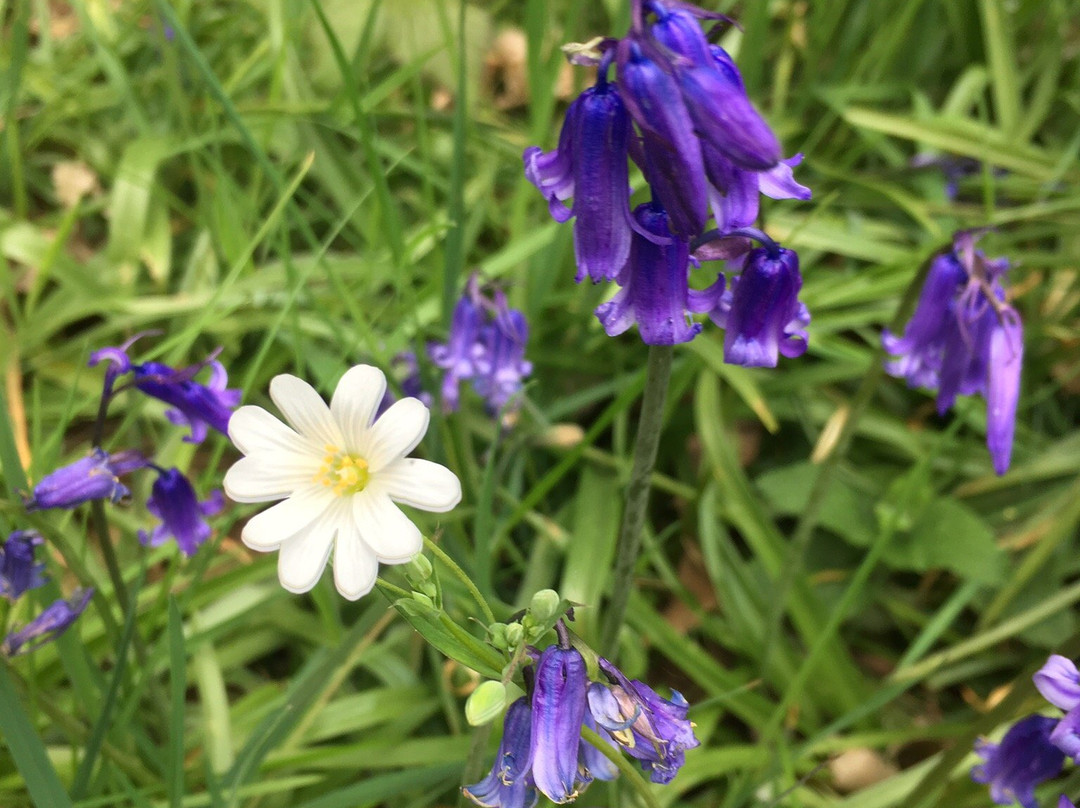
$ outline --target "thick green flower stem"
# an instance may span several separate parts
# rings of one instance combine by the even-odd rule
[[[602,653],[609,658],[615,657],[619,632],[623,624],[637,560],[640,552],[645,515],[651,488],[651,476],[655,463],[662,426],[664,405],[670,378],[674,350],[673,346],[649,346],[645,383],[626,501],[616,549],[614,581],[610,600],[606,607],[602,625],[600,648]]]

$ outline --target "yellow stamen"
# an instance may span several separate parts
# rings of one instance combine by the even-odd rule
[[[331,488],[339,496],[358,493],[366,487],[370,478],[367,462],[362,458],[353,456],[335,446],[329,444],[324,447],[327,453],[323,460],[323,464],[313,481]]]

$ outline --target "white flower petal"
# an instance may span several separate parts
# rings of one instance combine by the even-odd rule
[[[366,436],[366,445],[358,449],[359,454],[368,462],[371,474],[375,474],[395,460],[406,455],[414,449],[423,437],[428,425],[430,414],[427,407],[416,398],[406,398],[396,402],[381,415]]]
[[[285,498],[297,490],[308,486],[319,469],[319,458],[294,455],[273,456],[260,453],[239,460],[227,471],[223,483],[224,489],[229,498],[237,502],[262,502]]]
[[[278,575],[281,585],[288,591],[299,594],[309,591],[319,579],[329,557],[335,534],[348,517],[347,509],[343,508],[344,502],[340,500],[321,514],[313,523],[281,545],[278,560]]]
[[[413,458],[400,458],[378,472],[378,487],[389,495],[394,501],[431,512],[448,512],[461,501],[462,491],[460,482],[456,475],[446,467],[430,461]]]
[[[346,372],[337,385],[330,404],[330,411],[344,436],[346,449],[352,453],[359,453],[386,390],[386,380],[382,371],[369,365],[357,365]]]
[[[375,583],[378,570],[378,563],[374,551],[364,543],[351,516],[339,530],[334,548],[333,565],[335,584],[339,594],[350,600],[356,600],[371,591]]]
[[[356,526],[366,545],[372,549],[379,561],[386,563],[402,563],[410,559],[420,551],[423,541],[419,530],[384,493],[369,488],[352,497],[353,514]]]
[[[319,485],[309,485],[296,492],[287,499],[252,517],[243,528],[241,538],[244,544],[253,550],[264,552],[273,550],[308,526],[323,514],[337,499],[332,490]]]
[[[241,452],[246,455],[259,451],[275,453],[284,452],[296,454],[303,454],[322,451],[322,447],[315,444],[295,432],[266,410],[253,404],[240,407],[234,412],[229,421],[228,430],[229,437]]]
[[[326,404],[310,384],[296,377],[286,373],[272,378],[269,389],[271,398],[282,413],[289,424],[304,437],[316,441],[321,448],[328,444],[341,448],[344,443],[343,437]]]

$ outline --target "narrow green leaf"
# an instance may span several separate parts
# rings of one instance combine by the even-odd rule
[[[19,697],[6,660],[0,663],[0,726],[5,744],[25,782],[27,790],[36,805],[51,808],[72,808],[72,803],[49,759],[46,749],[20,703]]]

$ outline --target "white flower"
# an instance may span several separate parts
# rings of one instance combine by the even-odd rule
[[[375,414],[387,388],[384,374],[377,368],[360,364],[347,371],[338,384],[329,407],[308,383],[292,375],[278,375],[270,382],[270,396],[289,426],[258,406],[243,406],[233,413],[228,426],[229,437],[244,456],[225,473],[224,490],[236,502],[284,501],[252,517],[242,531],[242,542],[255,551],[279,550],[279,581],[288,592],[303,593],[315,586],[334,548],[334,576],[337,590],[352,601],[372,590],[379,563],[397,564],[409,561],[422,547],[422,534],[394,502],[433,512],[449,512],[461,499],[460,481],[450,470],[434,462],[406,457],[426,434],[430,412],[417,398],[398,400],[375,421]]]

